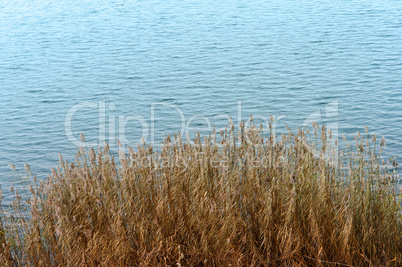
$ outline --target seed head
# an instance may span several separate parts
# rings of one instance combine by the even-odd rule
[[[83,134],[84,133],[80,133],[80,140],[81,142],[85,142],[85,138]]]
[[[385,137],[383,137],[380,142],[380,146],[383,146],[381,147],[385,146]]]

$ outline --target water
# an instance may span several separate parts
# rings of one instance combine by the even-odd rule
[[[209,132],[209,123],[220,126],[226,124],[226,115],[231,115],[235,123],[253,113],[258,123],[272,115],[279,119],[278,130],[284,129],[286,123],[294,129],[314,119],[326,124],[349,137],[365,125],[380,138],[386,135],[387,145],[386,155],[402,157],[402,1],[301,1],[271,1],[259,0],[237,1],[106,1],[22,0],[0,2],[0,183],[6,188],[13,179],[8,163],[14,163],[21,172],[25,161],[42,180],[49,172],[49,168],[57,164],[59,151],[70,161],[74,158],[76,140],[82,131],[89,142],[110,141],[115,148],[114,138],[126,139],[135,145],[144,132],[147,142],[162,140],[163,134],[180,131],[183,116],[187,125],[184,129],[192,136],[198,129],[203,135]],[[66,125],[66,116],[73,113],[77,109]],[[65,133],[71,128],[73,139]]]

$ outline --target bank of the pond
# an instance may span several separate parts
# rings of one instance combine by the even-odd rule
[[[59,168],[45,181],[33,181],[27,201],[21,201],[20,193],[15,192],[15,203],[2,212],[2,228],[0,234],[0,261],[3,266],[23,265],[46,266],[169,266],[177,265],[186,266],[289,266],[293,265],[306,266],[328,265],[339,266],[400,266],[402,262],[402,232],[401,203],[395,190],[397,175],[381,169],[380,155],[382,147],[374,136],[368,134],[357,140],[357,151],[350,150],[335,156],[348,157],[348,171],[344,173],[342,159],[335,165],[329,164],[328,132],[314,124],[314,132],[310,134],[300,131],[296,135],[290,132],[279,141],[271,136],[265,139],[257,127],[245,128],[243,124],[237,132],[232,124],[225,131],[209,137],[183,141],[180,136],[167,137],[160,152],[145,144],[122,155],[117,165],[107,146],[98,151],[80,148],[75,162],[66,162],[61,158]],[[31,213],[24,219],[15,217],[25,208]],[[320,142],[308,142],[313,139]]]

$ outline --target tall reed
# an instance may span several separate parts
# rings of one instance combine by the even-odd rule
[[[381,167],[380,159],[384,141],[379,146],[375,136],[366,134],[356,136],[356,143],[344,152],[335,150],[337,144],[331,144],[330,131],[314,123],[311,134],[307,129],[277,137],[272,133],[263,133],[262,128],[251,124],[248,128],[242,123],[237,130],[231,122],[225,130],[207,137],[183,140],[180,134],[166,137],[163,147],[158,150],[144,143],[126,153],[120,153],[118,165],[108,146],[101,148],[79,148],[75,162],[68,163],[60,155],[60,165],[45,181],[33,181],[28,194],[22,196],[16,191],[14,201],[1,211],[0,262],[3,266],[244,266],[402,266],[402,212],[396,174]]]

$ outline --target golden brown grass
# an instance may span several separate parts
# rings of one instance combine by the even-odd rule
[[[158,151],[144,144],[126,154],[120,153],[120,163],[116,164],[107,144],[103,149],[79,148],[76,163],[68,163],[61,158],[59,166],[46,181],[34,182],[29,194],[23,197],[16,191],[13,204],[2,210],[2,222],[0,236],[0,266],[11,266],[230,266],[402,266],[402,225],[400,197],[396,191],[397,175],[381,168],[379,160],[382,146],[378,147],[375,136],[356,137],[356,151],[338,152],[333,159],[330,152],[328,131],[315,125],[311,134],[306,131],[284,135],[277,141],[275,135],[264,134],[254,125],[247,128],[242,124],[237,131],[231,123],[227,130],[203,139],[199,136],[192,140],[183,141],[179,135],[166,138],[162,149]]]

